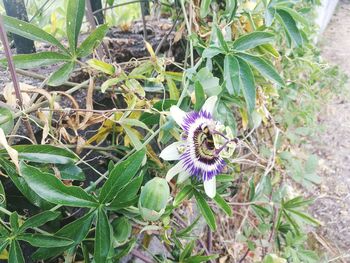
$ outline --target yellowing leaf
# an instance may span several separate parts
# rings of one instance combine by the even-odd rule
[[[4,132],[2,128],[0,128],[0,145],[2,145],[6,150],[15,166],[19,172],[19,167],[18,152],[16,150],[9,146]]]
[[[160,160],[158,157],[158,155],[156,154],[151,146],[151,145],[148,144],[146,147],[147,151],[147,156],[153,161],[161,168],[165,167],[164,166],[164,165]]]
[[[151,55],[151,59],[154,61],[156,61],[156,55],[151,45],[151,44],[146,41],[145,40],[145,45],[147,50],[150,54]]]
[[[242,120],[242,126],[243,130],[246,130],[248,126],[249,120],[247,111],[243,109],[240,109],[241,116]]]
[[[91,59],[87,61],[88,65],[89,65],[93,68],[97,70],[101,71],[107,74],[112,75],[115,73],[115,69],[113,65],[106,63],[100,60],[95,59]]]
[[[168,84],[170,99],[174,100],[178,100],[179,98],[179,92],[176,86],[176,85],[172,79],[168,77],[166,77],[167,84]]]
[[[0,254],[0,259],[3,260],[8,260],[9,255],[7,250],[5,248]]]

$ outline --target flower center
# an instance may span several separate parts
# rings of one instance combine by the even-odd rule
[[[207,127],[201,128],[203,127],[198,127],[194,132],[193,140],[195,147],[195,154],[197,158],[201,161],[206,163],[207,164],[211,164],[215,163],[216,159],[216,154],[214,142],[213,137],[208,128]]]

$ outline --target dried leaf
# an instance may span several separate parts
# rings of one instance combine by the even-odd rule
[[[87,112],[85,113],[83,121],[79,124],[79,129],[80,129],[85,126],[85,125],[88,121],[93,115],[93,99],[94,83],[94,79],[92,78],[90,78],[89,82],[89,86],[87,91],[86,100],[86,108]]]
[[[15,108],[17,105],[17,100],[12,82],[6,84],[4,89],[3,90],[3,95],[5,99],[7,104]],[[22,97],[23,105],[25,108],[29,106],[30,104],[30,95],[22,91],[33,89],[36,89],[36,87],[23,83],[19,83]]]

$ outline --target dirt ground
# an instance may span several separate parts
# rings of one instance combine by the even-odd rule
[[[335,99],[329,104],[325,106],[319,116],[320,124],[325,130],[314,138],[312,144],[313,152],[319,156],[319,174],[323,179],[323,181],[315,194],[317,200],[312,208],[312,212],[317,219],[325,224],[316,231],[321,239],[322,247],[327,249],[328,258],[328,262],[350,262],[350,103],[349,96],[342,96]],[[337,9],[320,42],[323,56],[329,63],[338,65],[350,77],[350,0],[340,0]],[[344,87],[350,91],[350,80]]]

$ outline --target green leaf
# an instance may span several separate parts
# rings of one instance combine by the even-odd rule
[[[183,229],[176,233],[176,236],[179,237],[184,237],[184,238],[191,234],[194,228],[198,222],[200,218],[200,216],[198,216],[189,226]]]
[[[202,214],[211,230],[214,231],[216,230],[216,224],[215,217],[212,210],[204,198],[202,194],[196,191],[194,191],[195,199],[196,197],[197,204]]]
[[[77,57],[84,57],[90,55],[93,51],[93,50],[99,46],[103,38],[108,30],[108,26],[107,24],[103,24],[98,27],[82,42],[77,51]]]
[[[248,54],[244,53],[238,53],[237,55],[259,71],[264,77],[277,84],[280,86],[284,86],[285,84],[283,80],[273,66],[267,61],[262,58]]]
[[[142,128],[148,131],[152,132],[153,131],[149,129],[148,126],[141,121],[137,119],[130,119],[126,118],[119,121],[119,122],[121,125],[134,126]]]
[[[288,202],[283,202],[283,208],[287,209],[296,208],[300,208],[305,207],[313,203],[314,201],[314,199],[307,199],[305,200],[302,196],[298,196],[294,198],[287,201]]]
[[[98,216],[96,226],[95,236],[94,253],[94,261],[97,263],[103,263],[107,262],[107,258],[109,251],[111,247],[111,228],[106,212],[103,208],[99,208],[98,211]]]
[[[43,199],[38,195],[30,188],[26,182],[23,177],[19,176],[13,163],[9,161],[2,158],[0,158],[0,165],[5,171],[6,175],[8,175],[17,188],[26,198],[28,200],[35,205],[44,209],[49,209],[53,207],[53,205],[45,200]]]
[[[195,95],[196,101],[194,106],[194,110],[196,111],[200,111],[205,101],[205,95],[204,90],[200,82],[198,81],[196,81],[195,84]]]
[[[95,215],[95,213],[91,212],[67,225],[66,225],[55,233],[56,236],[64,237],[72,240],[75,242],[71,245],[66,247],[48,248],[40,248],[34,253],[32,257],[36,260],[41,259],[46,259],[60,254],[65,251],[70,247],[76,246],[84,240],[88,233]]]
[[[305,221],[315,226],[318,226],[322,224],[317,220],[313,218],[307,214],[302,212],[295,209],[288,209],[287,211],[299,217]]]
[[[47,65],[52,65],[56,63],[63,62],[67,62],[73,60],[70,56],[55,52],[51,52],[47,51],[48,52],[44,52],[29,54],[22,54],[13,56],[13,60],[16,67],[19,68],[24,69],[28,69],[35,68]],[[7,65],[7,61],[6,59],[2,59],[1,58],[0,63],[4,65]]]
[[[236,13],[238,5],[237,4],[237,0],[226,0],[226,7],[225,14],[227,14],[228,18],[228,23],[232,21]]]
[[[118,249],[114,257],[115,260],[118,260],[127,255],[130,254],[130,253],[136,244],[137,239],[136,238],[132,238],[128,243],[119,248]]]
[[[307,19],[302,15],[295,10],[291,8],[284,6],[277,5],[277,7],[279,10],[283,10],[287,12],[292,16],[294,20],[298,21],[303,24],[305,25],[309,25],[309,23]]]
[[[216,181],[219,182],[233,182],[235,178],[234,176],[226,174],[220,174],[216,176]]]
[[[266,52],[270,54],[276,58],[278,58],[280,54],[279,53],[271,44],[265,44],[260,46],[259,45],[259,49],[265,54]]]
[[[207,16],[209,12],[209,8],[210,6],[211,0],[201,0],[200,9],[200,17],[203,18]]]
[[[74,68],[75,64],[75,62],[71,61],[73,62],[68,62],[66,63],[53,73],[50,77],[48,81],[48,85],[53,86],[57,86],[61,85],[68,80],[69,77]]]
[[[59,169],[61,179],[66,180],[75,180],[84,181],[85,179],[85,175],[82,169],[73,163],[70,163],[61,165],[59,164],[55,166]]]
[[[20,165],[20,172],[23,177],[26,181],[31,189],[44,199],[52,203],[61,205],[83,207],[94,207],[98,206],[97,200],[91,195],[85,192],[82,188],[74,186],[67,186],[63,184],[60,180],[53,175],[48,173],[45,173],[34,167],[21,162]]]
[[[103,93],[111,86],[113,86],[127,79],[127,76],[125,74],[121,74],[121,75],[115,78],[111,78],[107,80],[102,84],[101,88],[101,92]]]
[[[243,60],[239,58],[237,58],[237,59],[239,63],[239,79],[240,87],[243,93],[247,105],[248,113],[252,113],[255,107],[256,91],[254,77],[252,72],[248,64]]]
[[[43,30],[31,24],[26,22],[9,16],[3,15],[2,17],[5,27],[5,29],[9,32],[19,35],[32,40],[37,41],[53,44],[55,46],[56,46],[66,53],[69,54],[69,53],[65,47],[61,44],[59,40],[58,40],[50,34]]]
[[[202,57],[205,58],[212,58],[217,55],[223,53],[223,50],[222,49],[215,46],[209,46],[208,48],[204,49],[203,54],[202,52]]]
[[[29,228],[33,228],[38,227],[44,224],[57,218],[60,214],[59,212],[49,211],[45,211],[43,212],[38,214],[28,219],[21,225],[19,230],[22,232]]]
[[[254,48],[258,46],[272,42],[274,39],[274,34],[266,32],[260,31],[256,31],[251,33],[243,35],[233,42],[233,46],[232,47],[236,50],[245,50]]]
[[[117,209],[124,208],[125,206],[129,206],[130,201],[133,201],[136,195],[140,188],[143,181],[143,175],[139,176],[138,176],[132,180],[123,188],[115,195],[115,197],[109,205],[110,208]]]
[[[69,0],[68,3],[67,7],[66,22],[66,26],[67,36],[69,44],[70,49],[74,54],[77,46],[77,42],[81,27],[84,15],[85,9],[85,0]]]
[[[0,255],[8,245],[9,244],[9,240],[5,238],[3,238],[2,240],[1,238],[0,245]]]
[[[37,163],[60,164],[69,164],[74,162],[78,160],[78,157],[74,153],[69,150],[62,148],[54,146],[48,145],[18,145],[13,147],[19,154],[19,159]],[[0,150],[0,154],[7,154],[5,150]]]
[[[192,252],[194,248],[195,243],[192,239],[192,241],[188,242],[184,248],[180,255],[180,262],[181,262],[185,261],[183,260],[191,256]]]
[[[229,216],[232,216],[232,209],[226,201],[218,194],[216,194],[216,196],[214,198],[215,203]]]
[[[226,52],[229,52],[229,49],[223,35],[221,30],[218,26],[214,25],[215,36],[217,37],[220,47]]]
[[[195,80],[199,81],[201,84],[205,92],[209,97],[219,95],[222,90],[219,83],[219,78],[213,76],[213,73],[209,71],[209,69],[205,67],[203,67],[203,68],[199,70],[195,77]]]
[[[109,75],[113,75],[115,73],[115,69],[113,65],[107,63],[97,59],[91,59],[87,61],[87,63],[88,65],[97,70],[107,74]],[[114,85],[118,83],[119,81],[124,80],[123,76],[121,79],[117,78],[111,83],[106,81],[105,83],[104,83],[101,89],[104,92],[110,85]],[[106,85],[108,86],[106,88]],[[105,84],[106,83],[109,85]]]
[[[239,68],[239,64],[237,60],[234,56],[230,55],[226,55],[224,61],[224,79],[226,82],[226,88],[230,95],[236,94],[238,93],[240,89],[239,84],[239,74],[240,70]]]
[[[43,247],[47,248],[54,247],[61,247],[68,246],[74,243],[74,241],[66,238],[50,235],[34,234],[24,233],[17,236],[17,239],[20,240],[27,242],[33,246],[38,247]]]
[[[10,224],[12,229],[13,229],[16,233],[19,227],[19,223],[18,220],[19,218],[17,212],[13,212],[12,214],[11,212],[10,219]]]
[[[16,240],[12,240],[10,244],[9,255],[8,263],[25,263],[21,248],[18,241]]]
[[[185,187],[181,189],[181,190],[176,196],[173,203],[173,206],[176,207],[181,204],[184,199],[185,201],[185,199],[193,194],[193,189],[192,185],[186,185]]]
[[[129,138],[134,147],[139,151],[140,150],[144,147],[143,146],[140,140],[134,130],[130,128],[130,126],[121,124],[123,125],[121,125]]]
[[[102,187],[100,194],[99,199],[101,203],[106,203],[113,199],[116,194],[127,184],[136,173],[138,171],[145,156],[145,150],[143,149],[132,155],[126,160],[116,165],[113,169],[107,180]]]
[[[2,128],[5,134],[9,134],[12,130],[14,125],[14,118],[12,113],[11,110],[8,109],[3,107],[0,107],[0,128]]]
[[[285,28],[287,33],[293,40],[297,46],[299,46],[303,44],[303,40],[300,32],[297,26],[295,21],[291,15],[287,12],[281,9],[276,9],[277,14],[278,14],[277,18],[279,19],[280,23],[282,23]]]

